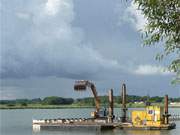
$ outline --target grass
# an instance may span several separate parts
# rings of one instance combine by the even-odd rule
[[[67,105],[49,105],[35,104],[28,104],[25,106],[20,104],[10,105],[4,105],[0,104],[0,109],[58,109],[73,108],[91,108],[94,106],[80,106],[75,104]]]
[[[26,105],[20,104],[7,104],[9,105],[0,104],[0,109],[62,109],[77,108],[94,108],[94,106],[90,105],[77,104],[65,105],[51,105],[35,104],[24,104]],[[129,103],[125,106],[127,106],[127,108],[144,108],[145,106],[145,104],[137,104],[133,103]],[[115,103],[114,102],[114,107],[117,108],[123,107],[122,106],[122,105]],[[159,105],[163,106],[163,104],[160,104],[156,103],[152,105]],[[103,107],[106,105],[101,105],[101,107]],[[168,106],[173,108],[175,106]],[[179,108],[180,106],[176,107]],[[106,107],[108,107],[107,104]]]

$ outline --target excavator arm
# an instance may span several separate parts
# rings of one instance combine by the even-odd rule
[[[95,114],[96,112],[95,116],[96,115],[95,117],[99,117],[97,115],[99,114],[100,106],[100,101],[97,93],[96,88],[94,84],[88,81],[84,80],[79,80],[81,81],[75,81],[74,90],[78,91],[82,91],[87,89],[88,86],[92,91],[93,95],[95,99],[96,110]]]

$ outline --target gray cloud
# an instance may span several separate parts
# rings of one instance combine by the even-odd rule
[[[62,0],[48,1],[40,0],[38,1],[34,0],[34,1],[26,3],[22,1],[14,1],[14,4],[10,1],[3,1],[2,3],[1,12],[3,12],[2,20],[2,40],[1,44],[2,52],[1,57],[2,61],[0,71],[1,76],[4,78],[18,78],[34,76],[55,76],[73,78],[75,77],[80,78],[96,74],[101,71],[110,71],[114,70],[119,69],[118,61],[105,59],[100,53],[92,48],[84,39],[84,35],[83,30],[79,27],[73,27],[72,23],[74,19],[74,13],[72,0]],[[14,5],[18,5],[15,8]]]
[[[140,10],[138,10],[138,6],[136,2],[135,4],[134,1],[132,1],[128,3],[128,7],[126,9],[122,10],[122,5],[120,3],[118,4],[116,9],[116,13],[118,17],[118,20],[117,25],[123,25],[125,23],[129,23],[134,30],[141,32],[143,32],[145,29],[147,22],[147,20],[142,13],[142,11]]]
[[[147,95],[145,94],[156,95],[162,95],[166,93],[172,96],[180,96],[179,86],[174,87],[170,85],[171,75],[164,76],[159,68],[152,66],[164,67],[166,63],[161,64],[154,61],[153,56],[162,48],[144,48],[140,46],[141,40],[138,32],[131,26],[131,22],[127,21],[117,26],[118,18],[123,16],[123,12],[116,9],[124,11],[128,8],[130,3],[124,2],[117,0],[110,1],[98,0],[51,0],[48,4],[48,0],[13,0],[9,1],[5,0],[1,0],[0,5],[1,19],[0,23],[1,28],[0,57],[1,61],[0,74],[0,98],[6,99],[19,98],[26,98],[41,97],[55,95],[69,97],[76,97],[91,96],[91,92],[78,93],[73,91],[73,84],[75,79],[85,79],[92,80],[96,85],[100,95],[107,94],[107,90],[113,87],[115,95],[119,95],[121,82],[127,82],[128,94]],[[117,7],[119,2],[121,7]]]

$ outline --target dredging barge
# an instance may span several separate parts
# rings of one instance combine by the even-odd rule
[[[79,81],[76,81],[74,87],[76,91],[86,90],[88,86],[91,89],[94,96],[96,108],[94,112],[91,112],[91,118],[79,118],[65,119],[61,118],[55,119],[48,119],[34,120],[32,121],[33,127],[33,131],[48,130],[100,130],[104,130],[121,129],[142,130],[168,130],[176,128],[176,124],[172,122],[169,122],[169,118],[170,114],[168,112],[168,95],[165,95],[164,100],[164,106],[153,106],[149,104],[147,104],[146,108],[143,110],[133,110],[131,113],[131,119],[129,120],[127,116],[126,97],[126,86],[124,83],[122,86],[122,90],[121,94],[122,100],[122,109],[121,107],[122,114],[120,118],[116,118],[114,115],[113,94],[113,90],[111,89],[108,94],[109,98],[109,107],[107,112],[106,108],[104,111],[100,110],[100,100],[99,100],[95,85],[88,81],[83,80]]]

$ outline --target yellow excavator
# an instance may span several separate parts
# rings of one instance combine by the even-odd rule
[[[91,112],[91,116],[95,118],[99,118],[100,116],[100,100],[97,93],[96,88],[94,84],[86,80],[78,80],[80,81],[75,81],[74,90],[79,91],[83,91],[87,89],[88,86],[91,90],[93,94],[95,99],[95,103],[96,109],[94,112]]]

